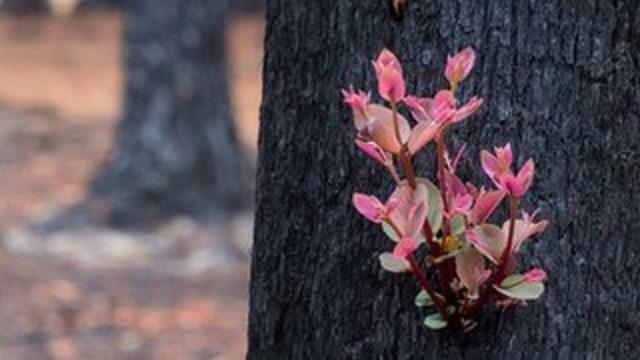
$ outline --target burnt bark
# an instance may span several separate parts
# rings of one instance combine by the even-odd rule
[[[638,216],[640,194],[640,4],[636,1],[547,1],[459,0],[409,1],[408,10],[398,22],[390,12],[387,1],[319,1],[269,0],[267,6],[267,29],[257,188],[257,211],[252,268],[248,359],[611,359],[640,357],[640,265],[640,228]],[[393,247],[378,228],[354,212],[349,200],[354,189],[385,197],[392,191],[390,177],[360,154],[352,142],[354,131],[349,111],[341,102],[339,90],[352,83],[370,89],[376,89],[370,62],[385,45],[395,51],[403,61],[411,90],[424,96],[445,85],[443,70],[446,55],[471,44],[478,50],[477,68],[461,89],[463,98],[477,93],[487,100],[484,112],[452,130],[449,146],[469,142],[468,158],[460,165],[468,179],[486,183],[479,166],[478,150],[512,141],[519,165],[530,157],[536,158],[537,176],[526,202],[530,211],[538,204],[552,224],[541,238],[526,245],[522,262],[547,269],[550,277],[542,299],[504,314],[487,310],[478,328],[466,336],[427,330],[420,324],[428,312],[412,305],[419,286],[412,277],[382,272],[376,256]],[[419,158],[420,172],[433,175],[432,157]]]
[[[246,205],[251,193],[248,178],[248,163],[236,138],[229,95],[224,40],[228,7],[226,1],[188,0],[137,0],[126,3],[127,20],[125,37],[127,78],[125,112],[118,129],[114,154],[94,185],[94,197],[106,205],[109,220],[116,224],[136,223],[154,219],[165,214],[181,213],[194,214],[218,210],[225,211],[238,209]]]

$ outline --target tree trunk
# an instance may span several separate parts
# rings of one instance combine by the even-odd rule
[[[635,1],[561,1],[445,0],[411,1],[402,20],[394,20],[386,1],[299,0],[270,0],[267,5],[267,33],[257,190],[257,210],[253,258],[248,359],[595,359],[640,358],[640,265],[640,226],[638,220],[640,197],[640,5]],[[527,245],[522,261],[547,269],[550,277],[542,299],[506,313],[486,311],[478,328],[463,337],[447,331],[434,332],[421,326],[427,311],[412,305],[419,286],[413,277],[382,272],[376,257],[393,246],[378,229],[356,213],[349,202],[354,189],[386,197],[392,191],[390,177],[360,154],[352,142],[355,133],[348,108],[341,102],[339,90],[353,83],[367,89],[376,89],[370,62],[385,45],[395,51],[404,63],[410,90],[424,96],[446,85],[443,73],[446,55],[469,45],[478,49],[478,65],[461,89],[463,98],[476,93],[487,100],[483,114],[453,128],[449,146],[469,142],[468,157],[461,165],[467,178],[485,184],[479,164],[479,150],[512,141],[520,165],[529,157],[536,158],[537,176],[526,202],[529,210],[541,205],[542,216],[553,222],[542,238]],[[420,173],[434,177],[431,157],[418,159]]]
[[[110,221],[120,224],[150,220],[167,213],[197,213],[213,209],[232,210],[242,207],[250,197],[247,163],[236,137],[232,118],[227,79],[224,40],[227,11],[226,1],[185,0],[137,0],[127,2],[126,54],[127,80],[125,113],[118,129],[115,152],[105,171],[96,181],[95,197],[106,201]]]
[[[0,2],[0,10],[7,11],[14,14],[29,14],[34,13],[41,12],[47,9],[47,0],[4,0]]]

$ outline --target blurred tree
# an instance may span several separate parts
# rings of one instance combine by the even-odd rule
[[[88,8],[124,8],[125,4],[127,0],[81,0],[81,6]]]
[[[640,359],[640,265],[640,223],[637,217],[640,200],[640,9],[638,1],[558,1],[554,2],[449,0],[411,1],[402,20],[390,14],[388,1],[322,1],[270,0],[267,4],[267,29],[257,188],[257,209],[251,285],[248,359]],[[488,100],[483,114],[455,128],[450,143],[471,142],[462,168],[475,170],[466,177],[486,183],[478,167],[478,150],[513,140],[519,165],[528,157],[536,158],[537,178],[527,201],[530,211],[537,203],[552,225],[542,238],[526,247],[525,261],[549,270],[548,290],[540,301],[506,314],[486,313],[478,329],[463,338],[448,331],[432,332],[420,325],[427,312],[412,305],[418,287],[414,278],[382,272],[376,255],[393,247],[380,230],[357,214],[349,203],[354,189],[383,196],[391,191],[390,177],[359,153],[352,141],[355,133],[348,108],[341,102],[339,90],[352,84],[375,90],[371,61],[385,45],[398,53],[404,63],[410,89],[424,96],[445,84],[443,72],[446,55],[469,45],[479,50],[479,60],[470,80],[461,88],[463,99],[476,93]],[[417,159],[422,173],[433,175],[430,157]]]
[[[133,0],[0,0],[0,10],[4,10],[16,13],[27,13],[40,12],[49,8],[51,2],[59,2],[63,3],[72,2],[79,5],[82,8],[124,8],[126,3]],[[236,12],[255,12],[260,10],[263,6],[264,0],[236,0],[232,1],[226,0],[215,0],[219,2],[227,2],[229,10]]]
[[[0,10],[7,11],[13,13],[21,14],[37,12],[43,11],[47,9],[48,5],[48,0],[0,0]]]
[[[124,115],[117,132],[115,150],[106,167],[95,182],[93,198],[108,211],[108,219],[115,224],[125,224],[154,219],[163,214],[182,213],[199,213],[214,210],[228,211],[243,208],[251,198],[249,165],[236,138],[231,111],[225,54],[225,34],[228,10],[226,1],[188,0],[138,0],[126,2],[126,33],[125,37],[127,78]]]

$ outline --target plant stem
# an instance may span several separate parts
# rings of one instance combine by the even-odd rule
[[[390,100],[391,107],[392,113],[392,121],[395,134],[397,142],[401,145],[399,146],[403,146],[403,141],[400,132],[398,121],[397,108],[397,104],[396,100],[392,97]]]
[[[417,263],[414,255],[412,253],[407,259],[411,266],[412,271],[417,278],[420,282],[423,288],[429,296],[433,301],[436,308],[441,315],[443,319],[447,320],[449,317],[447,310],[446,304],[442,302],[442,299],[434,292],[429,283],[425,275]]]
[[[494,290],[493,285],[498,284],[504,279],[511,252],[515,229],[515,225],[517,216],[517,211],[518,199],[510,194],[510,217],[509,230],[507,244],[501,255],[498,268],[489,280],[488,285],[481,293],[477,301],[468,313],[468,317],[472,319],[476,318],[478,314],[491,294]]]
[[[500,260],[500,264],[498,270],[496,274],[495,284],[499,284],[503,279],[505,275],[510,256],[512,252],[514,233],[517,214],[518,198],[510,194],[510,220],[508,237],[507,244],[501,256]]]
[[[441,255],[441,249],[439,245],[435,242],[433,238],[434,236],[432,229],[428,221],[428,219],[426,219],[423,226],[423,233],[425,237],[426,241],[430,248],[434,250],[434,254],[436,257]]]
[[[443,263],[433,267],[435,268],[439,284],[448,302],[452,302],[455,301],[455,295],[449,286],[450,278],[447,273],[449,264],[448,259]],[[443,253],[443,249],[433,240],[433,232],[427,220],[425,223],[423,230],[426,240],[429,245],[434,251],[434,257],[440,257]],[[453,324],[457,327],[461,326],[460,318],[456,312],[453,317]]]
[[[416,189],[417,185],[415,174],[413,168],[412,162],[407,149],[404,145],[399,155],[399,156],[404,167],[408,182],[412,189]]]
[[[445,139],[445,135],[446,127],[444,127],[438,131],[437,138],[437,162],[438,174],[439,186],[442,199],[443,203],[443,210],[446,214],[448,211],[448,203],[446,195],[447,190],[445,180],[445,152],[446,148]],[[448,222],[444,221],[443,224],[443,230],[448,233]]]
[[[424,273],[418,265],[414,255],[412,254],[406,258],[410,264],[412,271],[419,281],[424,289],[432,299],[437,309],[444,319],[448,319],[448,314],[446,310],[447,304],[443,303],[441,298],[434,292],[427,279]],[[387,222],[392,228],[400,240],[402,238],[402,234],[400,230],[394,222],[390,219],[386,219]]]
[[[445,150],[446,152],[445,135],[447,127],[446,125],[438,131],[436,143],[437,143],[437,157],[438,179],[440,192],[443,204],[443,213],[448,213],[447,189],[445,179]],[[454,269],[452,264],[449,261],[442,264],[442,270],[440,273],[442,274],[441,283],[443,287],[443,292],[448,301],[452,301],[455,299],[455,295],[451,289],[450,284],[453,278]],[[442,230],[443,234],[442,239],[441,246],[444,250],[447,239],[450,234],[450,225],[447,217],[443,215]]]
[[[401,150],[398,155],[404,167],[408,182],[412,189],[415,189],[417,185],[413,168],[408,150],[406,146],[403,142],[400,132],[398,120],[398,114],[397,103],[395,99],[391,97],[390,101],[392,113],[392,121],[395,134],[397,142],[401,145]]]

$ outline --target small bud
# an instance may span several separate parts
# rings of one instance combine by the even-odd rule
[[[545,271],[540,268],[536,268],[531,270],[525,274],[524,275],[523,281],[528,283],[535,282],[541,282],[545,280],[547,276]]]
[[[453,87],[467,78],[474,66],[475,60],[475,51],[470,47],[468,47],[453,56],[449,56],[447,60],[447,67],[446,65],[445,75]]]
[[[405,96],[406,87],[401,64],[395,55],[389,49],[384,49],[374,63],[375,70],[378,81],[378,90],[381,97],[389,101],[401,101]]]

